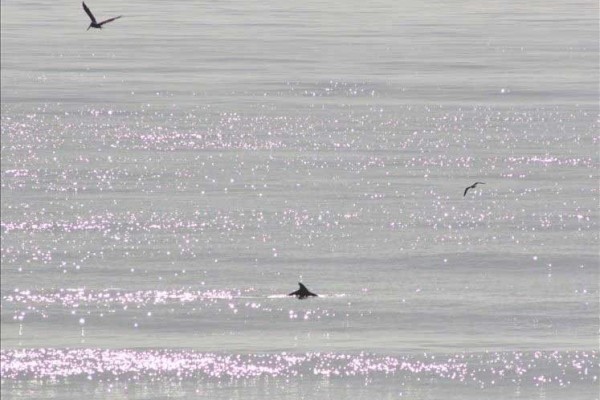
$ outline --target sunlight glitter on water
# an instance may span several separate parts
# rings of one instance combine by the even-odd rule
[[[2,297],[2,308],[5,313],[13,312],[13,321],[18,321],[22,328],[26,322],[53,319],[61,319],[66,312],[74,316],[84,315],[104,320],[128,315],[134,320],[141,315],[148,317],[164,317],[164,313],[172,313],[176,305],[178,312],[185,312],[197,315],[200,311],[213,313],[213,316],[226,314],[235,315],[241,310],[245,311],[241,318],[247,318],[250,313],[264,313],[276,316],[289,316],[293,319],[318,320],[337,317],[336,311],[319,306],[296,309],[299,303],[295,302],[291,305],[280,301],[289,296],[282,294],[265,297],[257,296],[254,289],[219,289],[193,290],[188,288],[161,290],[145,290],[131,291],[116,289],[95,290],[80,288],[78,289],[24,290],[17,289]],[[323,295],[322,298],[341,299],[344,294]]]
[[[0,375],[3,380],[38,379],[51,381],[69,378],[80,378],[108,382],[122,380],[136,381],[147,378],[178,381],[194,379],[215,380],[291,377],[316,376],[340,378],[358,376],[366,377],[387,376],[391,379],[398,380],[416,377],[460,382],[481,387],[497,385],[507,381],[511,384],[567,386],[574,384],[598,382],[598,351],[460,353],[449,355],[428,354],[397,356],[380,356],[368,353],[344,354],[326,352],[258,354],[225,354],[178,350],[128,350],[39,348],[35,349],[3,349],[1,353],[1,368]]]

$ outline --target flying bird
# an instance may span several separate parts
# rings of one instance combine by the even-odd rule
[[[91,20],[91,22],[88,28],[87,29],[88,31],[91,27],[92,28],[102,29],[102,26],[107,23],[111,22],[122,17],[123,16],[119,16],[108,19],[101,22],[97,22],[97,21],[92,13],[85,3],[86,2],[82,2],[83,8]]]
[[[290,296],[294,296],[298,298],[299,299],[304,299],[308,297],[318,297],[318,295],[311,292],[301,283],[297,283],[299,284],[299,289],[296,291],[289,294],[287,295]]]
[[[463,197],[466,196],[466,195],[469,190],[470,189],[474,189],[479,184],[486,184],[483,182],[475,182],[474,184],[466,188],[465,188],[464,192]]]

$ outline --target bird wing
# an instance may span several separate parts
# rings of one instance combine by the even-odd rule
[[[471,187],[467,187],[464,191],[463,197],[466,196],[466,195],[468,191]]]
[[[120,18],[123,16],[116,16],[118,17],[114,17],[101,22],[98,24],[101,26],[105,24]]]
[[[94,16],[90,10],[85,3],[86,2],[82,2],[83,8],[86,13],[89,17],[91,19],[92,23],[96,23],[96,20]]]

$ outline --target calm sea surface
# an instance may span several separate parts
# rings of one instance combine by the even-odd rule
[[[275,1],[88,1],[98,20],[122,14],[122,19],[86,32],[89,21],[78,1],[1,1],[1,10],[1,394],[3,399],[149,399],[170,398],[245,399],[599,399],[599,137],[598,133],[599,39],[598,1]],[[321,296],[301,301],[285,295],[297,289],[299,281]],[[462,196],[465,188],[476,181],[486,182]]]

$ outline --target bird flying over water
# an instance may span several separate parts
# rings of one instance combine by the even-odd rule
[[[297,283],[299,284],[299,290],[298,290],[287,295],[290,296],[295,296],[299,299],[304,299],[308,297],[318,297],[318,295],[311,292],[301,283]]]
[[[466,188],[465,188],[464,192],[463,197],[466,196],[466,195],[469,190],[470,189],[474,189],[479,184],[486,184],[483,182],[475,182],[474,184]]]
[[[99,22],[97,22],[94,16],[90,10],[85,3],[86,2],[82,2],[82,5],[84,10],[87,14],[91,20],[91,22],[88,28],[87,29],[88,31],[91,27],[92,28],[102,29],[102,26],[105,24],[120,18],[123,16],[119,16],[115,17]]]

